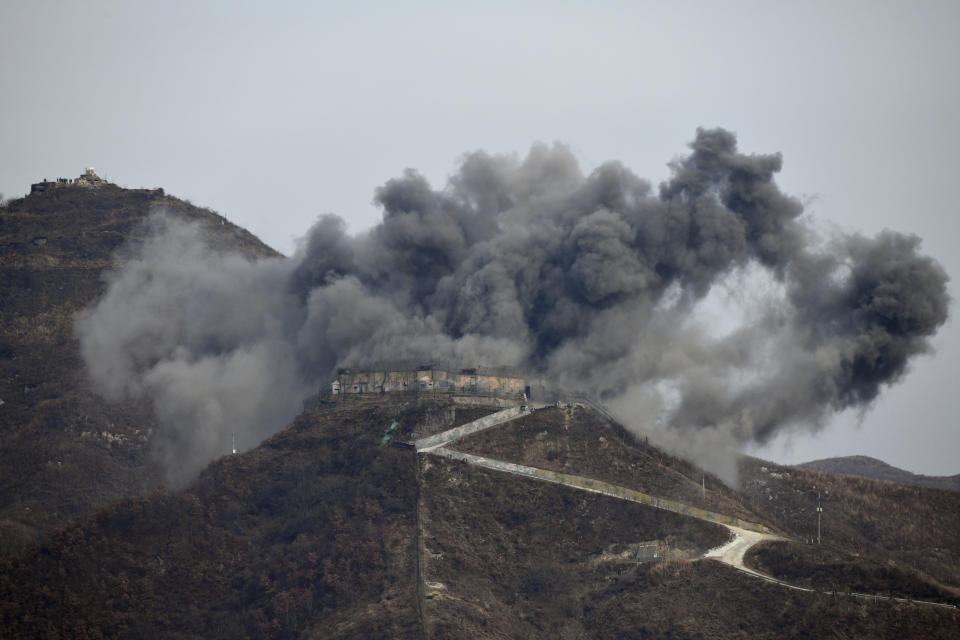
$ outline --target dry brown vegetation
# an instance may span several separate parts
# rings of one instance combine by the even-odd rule
[[[474,467],[466,463],[379,444],[384,426],[396,419],[404,433],[444,408],[433,403],[418,404],[416,397],[382,397],[323,403],[253,451],[214,463],[187,490],[124,500],[58,531],[45,543],[0,564],[0,624],[5,637],[138,638],[274,637],[361,638],[420,637],[523,638],[673,638],[952,637],[960,620],[956,611],[800,593],[746,576],[716,562],[691,560],[727,538],[726,530],[710,523],[575,489]],[[638,565],[623,558],[624,548],[658,539],[670,550],[665,562]],[[906,573],[877,573],[853,560],[842,568],[850,578],[886,578],[892,591],[908,586]],[[809,558],[788,558],[776,551],[755,556],[770,571],[808,571]],[[587,414],[566,423],[571,433],[591,423]],[[619,459],[608,450],[594,454],[616,467]],[[916,594],[929,587],[922,577],[915,576]],[[535,417],[548,422],[549,411]]]
[[[502,410],[496,407],[457,407],[455,410],[455,417],[453,421],[449,426],[450,428],[468,423],[500,410]]]
[[[920,574],[913,569],[900,567],[890,561],[882,562],[855,554],[844,552],[830,545],[812,545],[778,541],[759,544],[749,550],[746,560],[747,564],[764,573],[793,584],[824,591],[851,592],[909,598],[953,604],[960,604],[960,592],[938,585],[927,576]]]
[[[438,457],[424,456],[421,463],[422,509],[425,548],[424,579],[441,583],[446,587],[425,605],[430,637],[496,637],[498,632],[510,637],[562,637],[564,633],[584,632],[579,622],[584,597],[632,564],[596,561],[610,544],[662,540],[677,555],[693,557],[728,540],[729,535],[723,527],[628,502],[529,479],[515,477]]]
[[[642,565],[608,582],[584,602],[583,625],[590,630],[589,637],[604,640],[670,638],[748,638],[757,640],[828,638],[915,639],[956,638],[960,615],[956,610],[886,602],[877,603],[846,597],[799,592],[752,578],[714,561],[699,561],[673,573]]]
[[[747,458],[742,465],[741,478],[747,492],[756,500],[767,517],[785,530],[811,540],[816,538],[817,519],[816,508],[818,492],[822,498],[822,542],[828,548],[881,565],[892,564],[904,572],[913,572],[949,587],[960,588],[960,492],[926,488],[775,465]]]
[[[686,461],[672,456],[629,433],[619,425],[610,423],[594,412],[579,407],[559,409],[554,408],[537,411],[531,415],[496,428],[470,435],[450,446],[464,452],[556,471],[590,477],[717,512],[736,516],[748,521],[766,523],[763,515],[756,512],[742,494],[732,490],[710,474],[706,474],[706,498],[702,497],[701,471]]]
[[[75,638],[240,637],[292,638],[307,633],[346,638],[408,637],[418,625],[414,546],[417,485],[413,452],[379,445],[379,434],[371,427],[417,411],[414,407],[394,406],[331,412],[323,406],[248,454],[226,458],[214,464],[185,491],[124,500],[87,519],[58,531],[42,546],[0,565],[0,625],[6,638],[63,637]]]
[[[670,530],[672,545],[694,551],[717,543],[696,527],[710,524],[533,480],[505,483],[497,472],[473,468],[460,462],[427,457],[421,474],[425,549],[424,579],[443,584],[424,605],[430,637],[511,638],[853,638],[952,638],[960,618],[956,610],[932,610],[904,604],[875,603],[818,594],[804,594],[748,577],[716,562],[678,559],[649,564],[591,562],[609,542],[653,538]]]

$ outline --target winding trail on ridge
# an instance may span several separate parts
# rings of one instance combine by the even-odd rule
[[[798,591],[830,593],[785,582],[747,567],[743,562],[747,551],[756,544],[766,541],[789,541],[761,524],[748,522],[735,517],[712,512],[675,501],[651,496],[635,490],[594,479],[484,457],[449,449],[444,446],[466,435],[490,428],[532,413],[529,407],[525,406],[498,412],[441,433],[416,441],[415,446],[418,454],[435,455],[502,472],[566,486],[577,490],[600,494],[665,510],[722,525],[731,532],[733,540],[708,551],[698,559],[718,561],[752,577]],[[956,605],[911,599],[852,592],[832,592],[833,594],[878,601],[885,600],[958,609]]]

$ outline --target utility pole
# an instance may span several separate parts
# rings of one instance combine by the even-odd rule
[[[818,514],[818,529],[817,544],[820,545],[821,541],[821,517],[823,509],[822,507],[820,494],[818,492],[817,516]]]
[[[702,497],[705,501],[705,474],[706,473],[702,472]]]

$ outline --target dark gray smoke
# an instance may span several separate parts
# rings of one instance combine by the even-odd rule
[[[948,315],[947,275],[935,261],[918,253],[919,238],[885,231],[875,238],[852,236],[819,242],[802,219],[803,206],[776,187],[781,156],[739,154],[733,133],[699,129],[690,155],[672,164],[673,177],[656,190],[618,163],[607,163],[585,177],[567,148],[535,146],[525,159],[470,153],[444,189],[436,190],[412,170],[375,191],[384,220],[368,232],[350,237],[338,216],[320,217],[293,258],[253,262],[208,251],[199,230],[170,219],[155,220],[156,232],[111,280],[107,295],[78,322],[83,353],[95,383],[109,397],[150,395],[166,429],[157,441],[174,478],[188,475],[223,450],[233,430],[250,446],[282,426],[298,411],[300,399],[328,380],[338,366],[362,366],[384,361],[445,361],[470,366],[513,366],[544,377],[558,388],[603,397],[639,428],[663,422],[684,440],[717,443],[763,442],[784,427],[819,426],[830,412],[869,405],[884,385],[898,381]],[[737,298],[745,311],[737,328],[723,331],[710,326],[710,301],[721,288]],[[738,287],[760,285],[761,297]]]

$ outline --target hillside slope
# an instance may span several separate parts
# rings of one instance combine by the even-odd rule
[[[53,535],[45,545],[0,566],[0,627],[7,638],[59,637],[196,638],[229,637],[295,638],[304,635],[335,638],[412,637],[418,624],[415,571],[416,472],[414,452],[379,445],[380,425],[416,419],[417,410],[400,403],[387,406],[369,406],[331,413],[320,407],[247,454],[226,457],[213,464],[186,490],[126,499]]]
[[[394,394],[320,403],[255,450],[216,461],[187,489],[128,499],[70,525],[24,555],[0,562],[0,624],[9,638],[47,637],[502,638],[808,638],[813,637],[954,638],[960,616],[957,610],[799,592],[753,578],[712,560],[696,560],[708,549],[726,541],[728,534],[717,524],[576,489],[471,466],[464,462],[382,443],[383,434],[396,420],[396,440],[432,433],[468,418],[433,397]],[[547,429],[558,452],[575,450],[572,443],[595,437],[619,444],[591,452],[596,468],[611,467],[629,481],[627,460],[650,459],[634,481],[648,488],[677,486],[669,456],[646,444],[639,444],[589,410],[578,409],[567,421],[559,410],[537,412],[533,437]],[[637,563],[637,543],[659,545],[661,561]],[[482,433],[495,448],[499,433],[510,447],[509,423]],[[747,505],[748,497],[711,490],[709,498]],[[651,466],[663,459],[660,480]]]
[[[67,185],[8,202],[0,212],[0,455],[0,554],[17,552],[28,541],[38,539],[67,518],[85,514],[119,497],[150,489],[160,480],[145,454],[155,422],[148,403],[109,405],[89,390],[74,331],[75,316],[104,292],[103,273],[115,266],[114,255],[127,241],[144,236],[144,222],[157,210],[202,224],[211,245],[222,251],[238,251],[252,258],[278,255],[243,229],[236,227],[217,214],[163,194],[162,190],[129,190],[108,184],[95,189]]]
[[[817,504],[819,495],[822,506],[819,551],[815,554],[781,546],[767,551],[768,569],[776,552],[782,553],[783,577],[788,576],[798,562],[832,564],[838,572],[842,563],[864,563],[876,568],[888,568],[920,580],[946,586],[955,598],[960,596],[960,492],[928,488],[783,466],[746,457],[741,463],[741,482],[744,492],[769,521],[793,535],[814,543],[817,537]],[[882,571],[875,571],[878,586],[889,585]],[[814,572],[810,566],[800,571],[810,575]]]
[[[743,496],[727,487],[717,478],[702,471],[687,461],[672,456],[627,432],[623,428],[611,423],[598,414],[581,406],[541,410],[528,417],[512,422],[497,430],[484,432],[466,437],[454,444],[452,448],[465,452],[560,472],[584,475],[694,506],[742,518],[748,521],[769,524]]]
[[[852,475],[867,478],[911,485],[953,490],[960,490],[960,474],[949,476],[930,476],[914,473],[895,467],[875,458],[864,456],[848,456],[823,459],[795,465],[800,468],[838,474]]]
[[[798,542],[766,546],[762,559],[751,553],[757,568],[787,580],[800,576],[822,578],[808,584],[824,588],[840,584],[857,572],[857,591],[891,592],[891,584],[900,584],[901,594],[956,602],[960,594],[960,493],[864,479],[780,466],[746,457],[740,467],[741,491],[733,490],[686,461],[675,458],[586,409],[577,407],[540,411],[497,429],[470,435],[451,445],[456,450],[555,471],[584,475],[691,505],[761,523]],[[817,495],[821,494],[824,507],[821,550],[811,554],[808,543],[817,537]],[[705,492],[700,480],[705,477]]]

